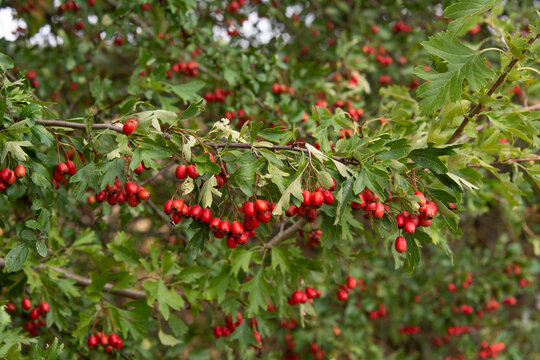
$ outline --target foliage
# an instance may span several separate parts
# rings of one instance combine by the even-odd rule
[[[0,357],[44,359],[97,358],[229,359],[262,357],[268,359],[391,359],[504,357],[521,360],[539,355],[534,338],[540,327],[534,281],[540,272],[536,258],[540,253],[538,206],[540,197],[538,42],[540,20],[527,3],[486,0],[436,1],[191,1],[13,1],[3,2],[25,26],[18,29],[12,40],[0,39],[0,141],[2,169],[24,165],[25,176],[0,176],[0,267],[0,304],[16,303],[16,312],[0,307]],[[22,297],[51,306],[37,335],[28,329],[28,314],[20,308]],[[99,332],[119,334],[122,348],[87,347],[89,337]],[[417,214],[422,222],[411,232],[398,226],[396,214]],[[231,236],[202,220],[205,208],[231,226]],[[292,306],[295,290],[321,289],[321,296]],[[307,192],[325,194],[322,206],[305,206]],[[243,203],[258,200],[264,209],[249,215]],[[403,252],[393,243],[403,234],[407,245]],[[356,288],[344,286],[349,275],[359,280]],[[243,230],[233,237],[233,221],[242,222]],[[257,218],[256,232],[248,235],[248,223]],[[339,290],[347,294],[346,301],[338,301]]]

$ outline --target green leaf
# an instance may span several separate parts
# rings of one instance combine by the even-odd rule
[[[421,78],[428,81],[420,86],[417,90],[417,95],[422,99],[419,104],[420,108],[422,114],[426,115],[434,113],[437,109],[441,108],[448,99],[453,102],[460,100],[462,94],[464,81],[466,81],[473,91],[477,91],[487,84],[487,79],[492,77],[494,73],[484,62],[479,51],[476,51],[464,45],[452,34],[448,32],[442,32],[422,43],[423,47],[431,54],[441,58],[447,63],[447,71],[441,73],[434,70],[426,71],[420,67],[415,70],[415,74]]]
[[[279,267],[284,274],[290,272],[291,263],[289,260],[292,256],[284,249],[274,245],[271,249],[272,269],[274,270]]]
[[[45,241],[37,240],[36,243],[36,249],[38,253],[41,257],[46,257],[48,251],[47,246],[45,243]]]
[[[162,331],[162,329],[159,329],[158,336],[159,338],[161,343],[166,346],[175,346],[181,343],[181,341],[175,337]]]
[[[27,155],[21,147],[31,147],[34,145],[29,141],[7,141],[4,146],[2,154],[2,162],[9,152],[15,159],[23,162],[27,160]]]
[[[169,85],[170,90],[171,90],[178,96],[182,99],[186,101],[197,101],[201,98],[196,93],[204,87],[205,83],[201,81],[193,81],[188,83],[175,85]]]
[[[204,184],[200,192],[199,197],[199,202],[203,208],[208,208],[211,206],[212,202],[212,194],[216,192],[217,192],[218,196],[222,194],[220,192],[213,188],[217,185],[217,181],[214,175],[212,175]]]
[[[13,68],[14,66],[13,60],[10,57],[3,53],[0,53],[0,69],[1,71],[5,71]]]
[[[264,279],[262,269],[252,280],[248,282],[243,285],[242,289],[248,293],[248,302],[249,304],[246,310],[249,315],[256,315],[259,309],[266,309],[267,306],[266,301],[266,296],[272,293],[273,290],[269,283]]]
[[[283,208],[288,208],[290,204],[290,194],[294,195],[297,199],[302,199],[302,191],[301,184],[303,171],[298,174],[296,179],[290,184],[280,198],[275,207],[272,214],[277,216],[283,214]]]
[[[447,7],[444,12],[445,17],[451,19],[458,19],[478,15],[487,11],[500,2],[499,0],[460,0]]]
[[[241,269],[245,272],[249,271],[249,267],[251,260],[252,255],[257,251],[253,250],[247,251],[248,250],[239,249],[233,253],[233,257],[231,263],[231,274],[233,274],[236,278],[240,269]]]
[[[24,107],[19,115],[20,119],[33,118],[38,114],[41,112],[41,106],[35,103],[30,103]]]
[[[20,270],[27,258],[29,253],[28,244],[24,243],[19,245],[14,248],[6,255],[6,259],[5,268],[7,272],[15,272]]]
[[[343,184],[337,194],[336,193],[336,198],[338,202],[334,224],[335,225],[339,223],[342,215],[349,204],[349,202],[354,196],[352,184],[354,178],[348,178]]]

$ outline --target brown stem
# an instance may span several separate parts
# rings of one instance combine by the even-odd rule
[[[481,110],[483,106],[480,102],[472,107],[470,109],[468,113],[457,129],[454,132],[450,138],[446,143],[451,144],[455,142],[460,136],[471,119],[477,115]],[[508,65],[505,71],[499,76],[495,82],[486,93],[487,96],[491,96],[503,82],[508,74],[514,67],[517,64],[518,60],[517,58],[513,58],[511,62]],[[528,42],[529,45],[533,43],[540,35],[536,35],[538,36],[531,38]],[[527,52],[525,50],[523,53]]]
[[[82,123],[77,123],[68,121],[56,120],[35,120],[36,123],[46,126],[53,126],[70,128],[75,129],[79,129],[86,130],[86,125]],[[119,133],[123,133],[123,128],[110,124],[93,124],[92,127],[94,129],[109,129],[115,131]]]
[[[264,249],[270,249],[271,247],[279,245],[280,243],[289,238],[297,231],[303,227],[306,223],[306,219],[302,218],[283,231],[281,231],[277,234],[268,242],[264,245]]]

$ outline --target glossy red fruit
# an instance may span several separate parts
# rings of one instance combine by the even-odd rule
[[[116,344],[115,347],[117,349],[121,349],[123,346],[123,342],[121,338],[120,338]]]
[[[355,289],[357,287],[357,283],[356,279],[352,276],[348,276],[346,282],[346,286],[350,289]]]
[[[21,164],[19,164],[15,167],[14,172],[16,177],[18,178],[22,178],[26,175],[26,171],[25,167]]]
[[[123,132],[125,135],[129,135],[134,132],[137,127],[138,123],[138,121],[134,119],[129,119],[123,126]]]
[[[217,175],[216,176],[216,186],[214,187],[220,188],[224,185],[225,181],[225,177],[223,175],[219,174]]]
[[[201,217],[203,210],[201,206],[196,204],[191,207],[189,215],[194,219],[198,220]]]
[[[333,194],[328,190],[324,190],[326,191],[323,191],[324,201],[325,204],[329,205],[333,203],[335,199]]]
[[[90,348],[92,348],[98,345],[98,340],[96,336],[91,335],[91,336],[88,337],[87,343]]]
[[[287,217],[293,217],[297,212],[297,206],[295,205],[290,205],[288,209],[285,212]]]
[[[134,195],[131,195],[127,197],[127,201],[128,205],[132,207],[136,207],[139,203],[139,199],[138,197]]]
[[[188,217],[190,213],[190,207],[186,204],[184,202],[184,204],[180,212],[180,214],[184,217]]]
[[[343,301],[347,299],[348,297],[348,293],[344,290],[338,290],[336,294],[339,301]]]
[[[230,226],[230,231],[232,235],[236,237],[240,237],[244,232],[244,229],[242,224],[238,221],[233,221]]]
[[[2,191],[6,189],[6,186],[4,182],[0,181],[0,191]],[[55,181],[53,178],[53,184]],[[57,184],[56,182],[54,185],[56,186]]]
[[[407,247],[407,243],[404,237],[400,236],[398,236],[395,241],[395,248],[397,252],[401,253],[405,252]]]
[[[30,300],[26,297],[22,299],[21,303],[22,307],[24,310],[28,310],[30,309],[32,305]]]
[[[218,231],[220,226],[221,220],[217,217],[215,217],[210,220],[209,225],[210,230],[214,232]]]
[[[292,299],[297,303],[305,303],[306,300],[307,302],[307,295],[304,291],[298,290],[292,294]]]
[[[432,222],[432,220],[430,219],[426,219],[422,216],[420,217],[419,218],[419,226],[426,227],[430,226]]]
[[[67,173],[68,172],[68,168],[66,164],[62,162],[61,162],[57,164],[56,169],[57,173],[62,175]]]
[[[76,166],[74,162],[70,160],[67,160],[65,163],[67,167],[67,173],[71,176],[75,174],[77,170]]]
[[[149,199],[150,197],[150,192],[145,189],[141,189],[137,192],[137,196],[139,199],[144,201]]]
[[[303,198],[302,205],[305,206],[310,206],[312,203],[312,197],[313,197],[312,193],[306,190],[303,190],[302,193]]]
[[[421,192],[416,192],[413,194],[421,199],[418,202],[419,205],[422,206],[426,205],[427,202],[425,197],[423,193]]]
[[[223,335],[222,330],[221,332],[221,327],[216,325],[213,329],[213,333],[216,338],[222,337]]]
[[[172,219],[172,221],[176,224],[177,224],[181,221],[182,217],[178,213],[174,213],[171,219]]]
[[[258,213],[264,213],[268,208],[268,203],[264,200],[259,200],[256,200],[254,204],[255,211]]]
[[[12,170],[8,168],[5,168],[0,171],[0,178],[4,183],[8,183],[9,179],[10,179],[12,174]]]
[[[314,288],[310,287],[306,287],[306,289],[305,291],[308,298],[311,299],[317,297],[317,292]]]
[[[104,347],[108,346],[109,344],[109,337],[105,335],[103,335],[99,340],[100,344]]]
[[[40,314],[39,308],[35,307],[30,312],[30,318],[34,320],[37,320],[39,318]]]
[[[374,202],[378,200],[378,196],[371,191],[367,187],[364,191],[365,198],[368,203]]]
[[[436,216],[437,212],[437,207],[435,203],[431,201],[428,201],[426,205],[426,209],[424,213],[424,215],[426,218],[427,219],[431,219]]]
[[[258,350],[262,348],[262,342],[260,333],[257,331],[253,331],[253,334],[259,345],[260,346],[257,346],[253,345],[253,348],[257,350]]]
[[[42,302],[40,305],[40,311],[44,313],[48,313],[50,311],[50,307],[48,303],[46,302]]]
[[[184,205],[183,201],[179,200],[173,200],[171,204],[171,210],[174,214],[175,213],[182,211]]]
[[[384,215],[385,209],[383,204],[381,203],[376,203],[375,209],[374,209],[372,213],[373,217],[381,219]]]
[[[245,216],[250,217],[255,217],[256,215],[256,211],[254,203],[249,201],[247,201],[242,204],[242,210]]]
[[[271,220],[271,214],[269,211],[265,211],[267,212],[257,214],[257,219],[264,224],[266,224],[270,222]]]
[[[306,219],[309,223],[313,223],[317,217],[317,210],[313,208],[310,208],[306,213]]]
[[[203,223],[209,223],[210,219],[211,221],[212,215],[211,210],[207,208],[203,208],[205,209],[202,209],[201,217],[200,217],[199,221]]]
[[[244,221],[244,229],[250,231],[256,229],[259,225],[260,221],[256,218],[246,218]]]
[[[219,225],[219,229],[217,230],[226,235],[227,234],[230,232],[231,226],[228,220],[222,220]]]
[[[11,175],[7,183],[7,184],[12,185],[14,184],[17,178],[16,177],[14,172],[12,170]]]
[[[96,200],[100,203],[104,202],[106,198],[107,194],[105,190],[103,190],[96,195]]]
[[[183,164],[179,164],[181,165],[178,165],[175,172],[175,176],[179,179],[185,179],[187,176],[187,166]]]
[[[336,189],[337,185],[335,179],[332,178],[333,184],[328,190],[332,191]]]
[[[231,236],[228,236],[226,240],[226,243],[229,248],[233,248],[237,247],[238,244],[235,238]]]
[[[120,337],[116,334],[115,333],[111,333],[109,336],[109,343],[114,346],[119,340],[120,342]]]
[[[407,219],[404,224],[403,228],[405,232],[405,233],[410,234],[414,233],[415,231],[416,226],[413,221],[412,221],[409,219]]]
[[[419,222],[419,220],[418,216],[412,215],[412,214],[408,216],[406,220],[408,220],[412,221],[415,226],[418,226]]]
[[[402,214],[398,214],[397,216],[396,214],[396,219],[397,225],[399,228],[403,227],[404,223],[405,223],[406,217]]]
[[[129,195],[133,195],[137,193],[138,187],[133,181],[128,181],[124,186],[124,188],[127,194]]]
[[[316,191],[318,192],[312,193],[311,202],[311,204],[312,206],[317,208],[321,207],[324,201],[324,196],[322,192]]]
[[[168,200],[164,205],[164,211],[166,214],[170,214],[172,211],[172,205],[173,201],[172,200]]]
[[[64,180],[64,175],[61,174],[56,171],[56,168],[53,173],[53,178],[58,182],[60,182]]]
[[[16,311],[16,305],[14,303],[10,302],[6,304],[6,310],[7,312],[11,312],[11,313]]]
[[[104,350],[106,351],[104,352],[109,352],[113,351],[114,347],[111,345],[107,345]]]
[[[190,178],[195,179],[200,176],[200,175],[197,170],[195,165],[190,165],[188,166],[187,167],[187,173]]]

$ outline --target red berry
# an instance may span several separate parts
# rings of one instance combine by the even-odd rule
[[[56,168],[56,172],[61,175],[66,174],[68,172],[68,168],[66,164],[62,162],[61,162],[57,164]]]
[[[290,205],[288,209],[286,211],[286,216],[290,217],[294,217],[292,216],[296,215],[297,210],[297,206],[295,205]]]
[[[14,312],[16,311],[16,307],[14,303],[10,302],[6,304],[6,311],[9,312]]]
[[[271,218],[271,214],[269,211],[265,211],[267,212],[257,214],[257,219],[264,224],[266,224],[270,222]]]
[[[201,175],[198,173],[195,165],[190,165],[188,166],[187,167],[187,173],[190,178],[195,179]]]
[[[172,205],[173,201],[172,200],[168,200],[164,205],[164,211],[166,214],[170,214],[172,211]]]
[[[46,313],[48,313],[50,311],[50,307],[48,303],[47,302],[43,302],[40,304],[40,308],[41,312]]]
[[[0,178],[4,183],[8,183],[8,182],[12,175],[12,170],[8,168],[5,168],[0,171]]]
[[[268,208],[268,203],[264,200],[260,200],[260,199],[256,201],[255,202],[254,206],[257,213],[264,213]]]
[[[335,179],[332,178],[333,184],[328,190],[332,191],[336,189],[337,185]]]
[[[123,132],[125,135],[129,135],[134,132],[137,127],[138,123],[138,121],[134,119],[129,119],[123,126]]]
[[[203,210],[200,205],[193,205],[190,210],[190,217],[191,217],[197,220],[201,217]]]
[[[116,349],[121,349],[123,346],[123,342],[121,338],[119,338],[119,339],[115,346]]]
[[[203,223],[209,223],[212,217],[211,209],[205,208],[203,209],[202,210],[201,216],[199,220],[199,221]]]
[[[260,334],[258,331],[253,331],[253,334],[257,341],[259,345],[260,346],[257,346],[253,345],[253,348],[256,349],[261,349],[262,347],[261,335]]]
[[[180,215],[184,217],[188,217],[190,213],[190,207],[186,204],[184,203],[182,208],[180,212]]]
[[[143,188],[144,189],[140,189],[137,193],[137,197],[141,200],[148,200],[150,198],[150,194],[147,190]]]
[[[348,276],[346,282],[346,286],[350,289],[355,289],[357,285],[357,283],[356,279],[352,276]]]
[[[229,248],[235,248],[238,244],[236,240],[233,236],[228,236],[226,240],[226,243]]]
[[[317,292],[314,288],[310,287],[306,287],[306,291],[305,289],[306,294],[309,299],[317,297]]]
[[[230,230],[231,234],[236,237],[237,237],[241,236],[244,232],[244,229],[242,225],[239,221],[234,221],[231,223]]]
[[[328,190],[324,190],[326,191],[323,191],[324,201],[325,204],[329,205],[333,203],[335,199],[333,194]]]
[[[28,310],[30,309],[32,305],[30,300],[26,297],[22,299],[21,303],[22,307],[24,310]]]
[[[436,216],[437,212],[437,207],[435,203],[431,201],[428,201],[426,205],[426,209],[424,213],[424,215],[426,218],[427,219],[431,219]]]
[[[39,318],[40,314],[39,308],[35,307],[30,311],[30,318],[34,320],[37,320]]]
[[[311,200],[311,205],[318,208],[322,206],[322,204],[324,201],[324,196],[322,192],[316,191],[318,192],[312,193]]]
[[[219,231],[225,235],[229,233],[231,228],[229,221],[225,220],[222,220],[219,225],[219,227],[218,231]]]
[[[179,164],[176,169],[175,174],[178,179],[185,179],[187,175],[187,166],[183,164]]]
[[[71,176],[75,174],[77,169],[76,170],[76,166],[74,162],[70,160],[67,160],[65,163],[67,167],[67,173]]]
[[[298,290],[293,293],[292,298],[296,303],[305,303],[307,300],[307,295],[304,291]]]
[[[87,343],[90,348],[92,348],[98,345],[98,340],[96,336],[91,335],[91,336],[88,337]]]
[[[367,188],[364,191],[365,198],[368,203],[374,202],[378,200],[378,196],[371,191]]]
[[[116,334],[115,333],[111,333],[109,336],[109,343],[114,346],[115,345],[120,341],[120,337]]]
[[[418,203],[421,207],[422,206],[426,205],[426,199],[423,193],[418,191],[414,193],[414,195],[420,198],[420,202],[419,200]]]
[[[401,253],[405,252],[407,247],[407,243],[404,237],[400,236],[398,236],[395,241],[395,248],[397,252]]]
[[[256,215],[256,211],[254,203],[249,201],[245,201],[242,206],[242,210],[245,216],[250,217],[255,217]]]
[[[213,333],[216,338],[222,337],[223,335],[222,330],[221,332],[221,327],[216,325],[213,329]]]
[[[107,194],[105,190],[103,190],[96,195],[96,200],[101,203],[104,201],[105,201]]]
[[[180,212],[183,208],[184,204],[183,201],[179,200],[173,200],[171,204],[171,211],[175,213]]]
[[[129,195],[133,195],[137,193],[138,187],[133,181],[128,181],[124,186],[124,188],[127,194]]]
[[[344,290],[338,290],[337,293],[337,297],[339,301],[343,301],[347,299],[348,297],[348,293]]]
[[[303,190],[302,193],[303,198],[302,205],[305,206],[310,206],[312,203],[312,193],[306,190]]]
[[[214,232],[218,231],[219,227],[220,227],[221,221],[218,217],[215,217],[210,220],[209,225],[210,230]]]
[[[374,209],[372,213],[373,217],[381,219],[384,215],[385,209],[384,210],[384,205],[381,203],[376,203],[375,209]]]
[[[414,233],[415,231],[416,226],[412,220],[408,219],[407,219],[404,224],[403,228],[405,232],[405,233],[410,234]]]
[[[404,223],[405,223],[406,217],[401,213],[397,215],[396,214],[396,219],[397,225],[399,228],[403,227]]]
[[[104,347],[108,346],[109,344],[109,340],[108,336],[104,335],[99,339],[100,344]]]
[[[18,178],[22,178],[26,175],[26,171],[25,167],[21,164],[19,164],[15,167],[14,172],[16,177]]]

